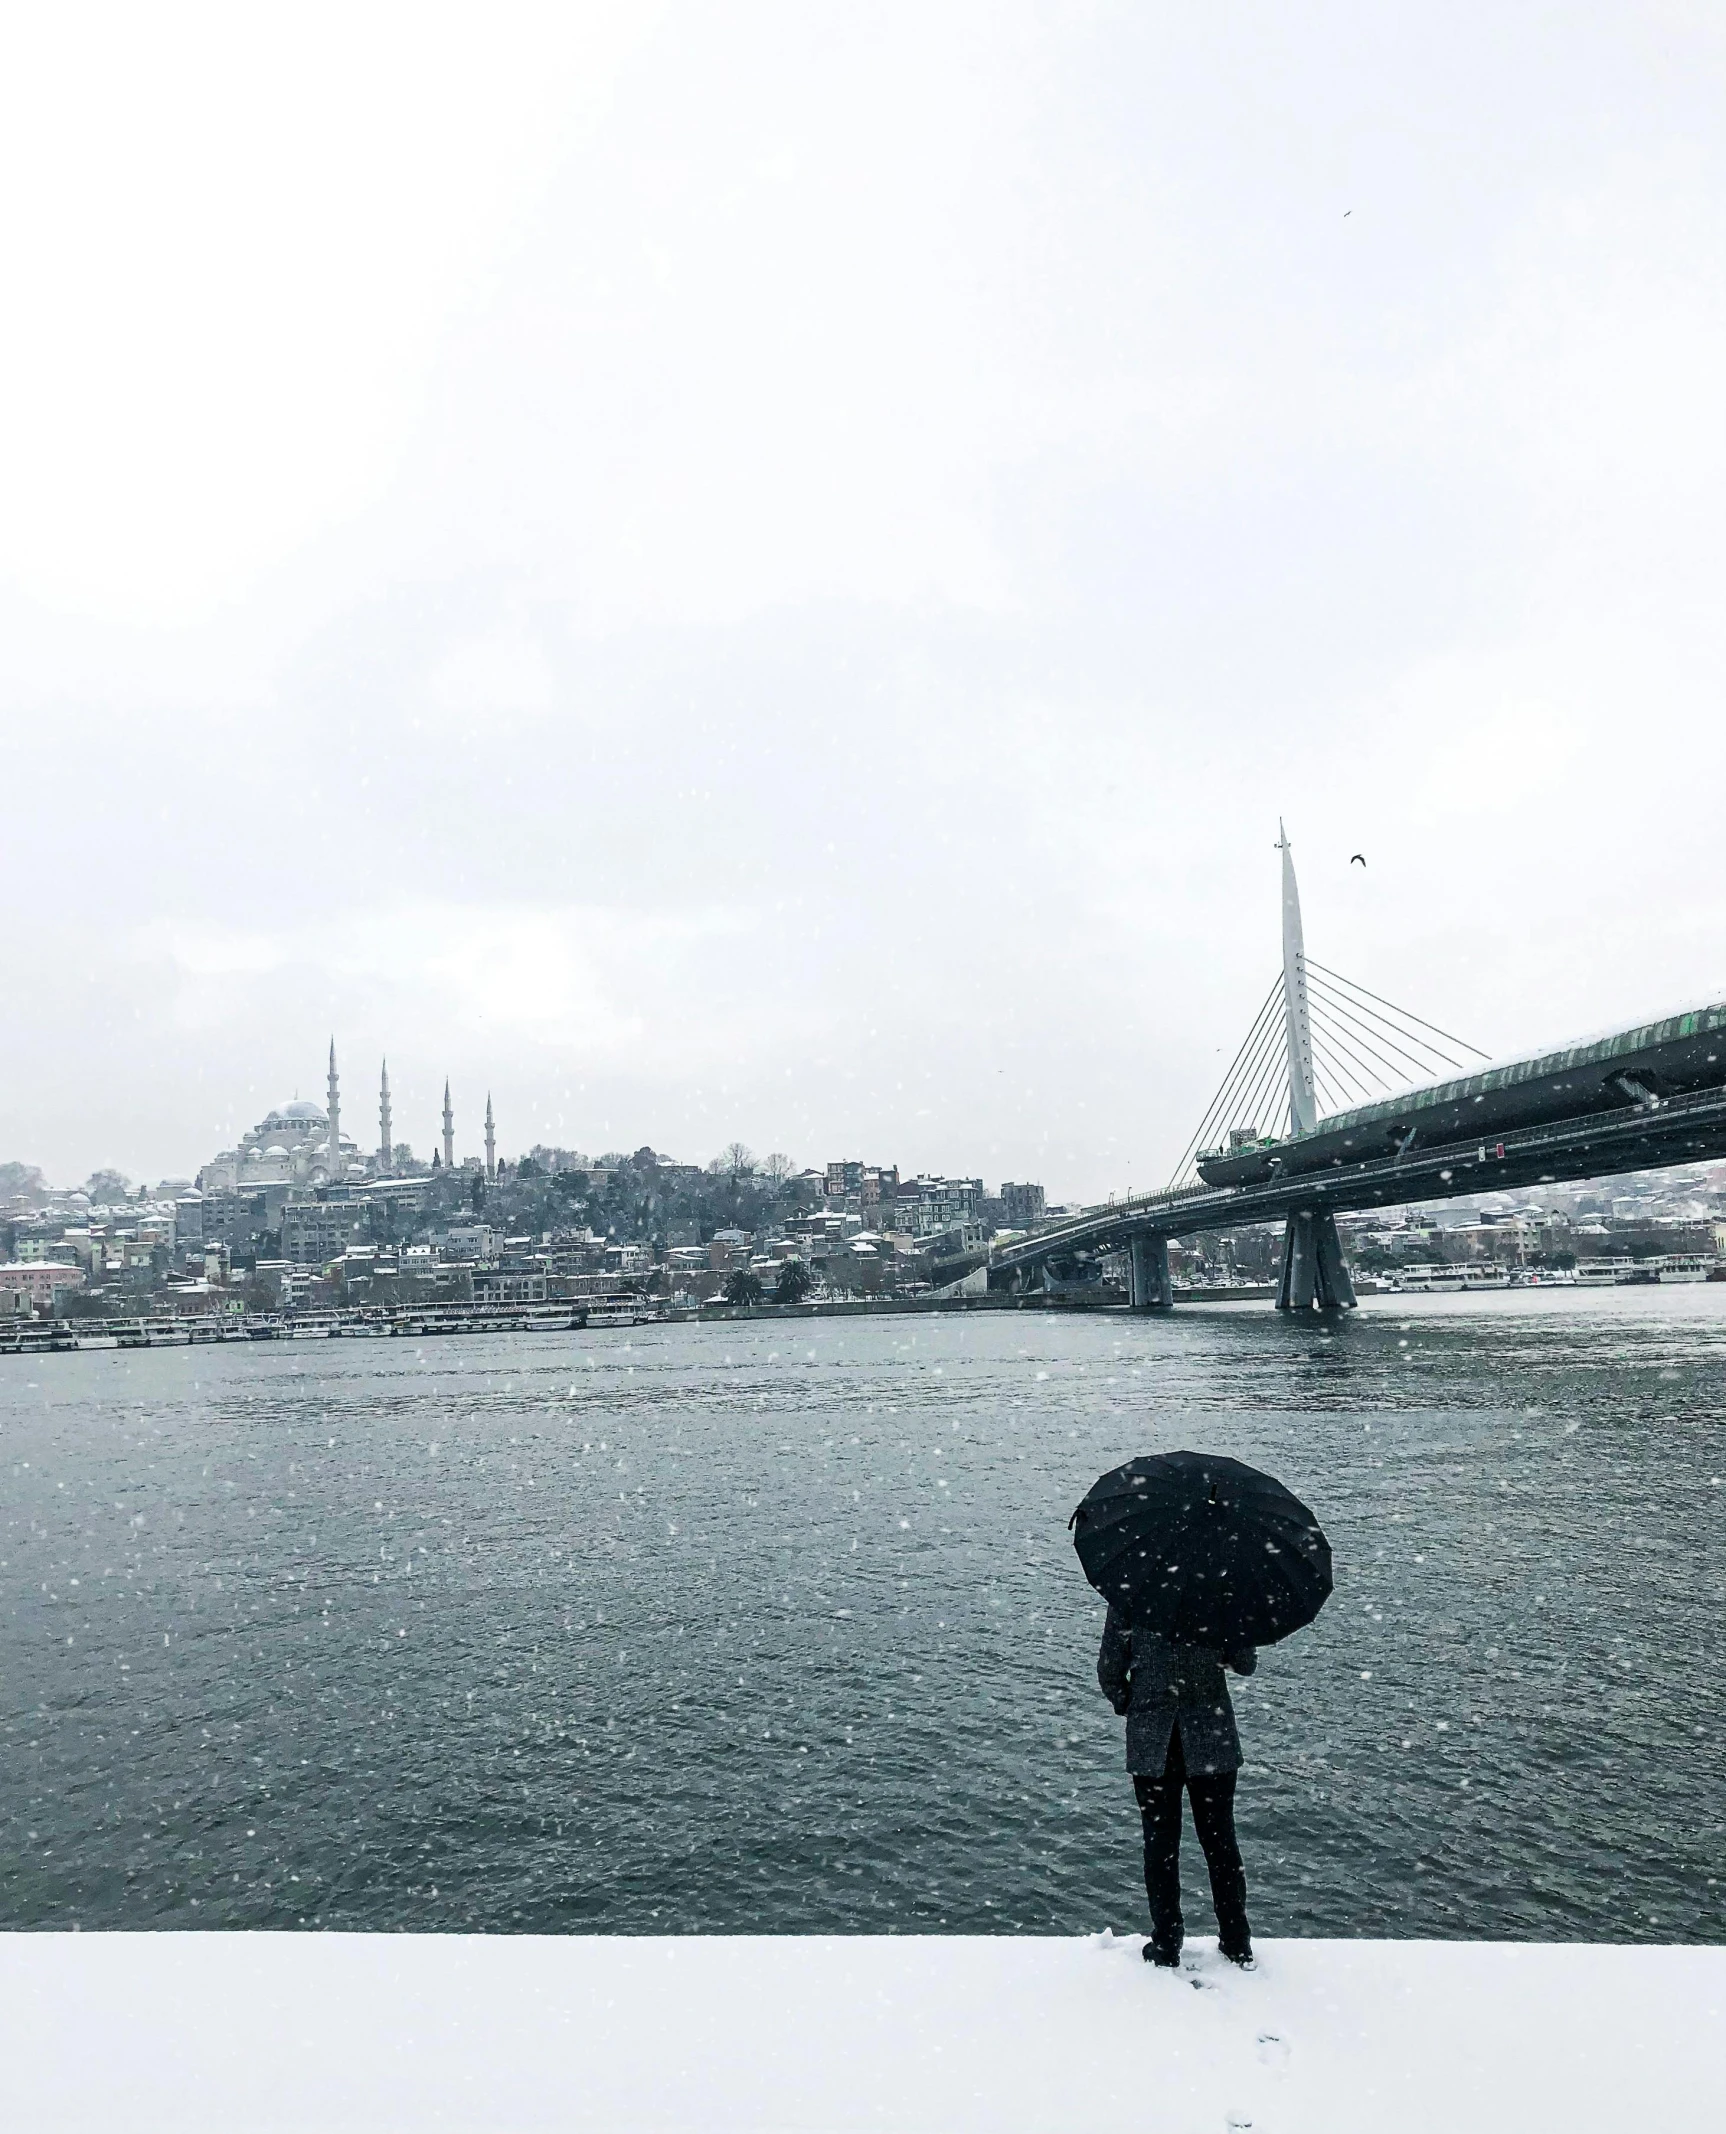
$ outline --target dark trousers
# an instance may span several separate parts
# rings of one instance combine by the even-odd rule
[[[1173,1730],[1165,1769],[1159,1778],[1135,1773],[1133,1783],[1143,1822],[1145,1879],[1152,1920],[1152,1941],[1159,1954],[1178,1955],[1184,1938],[1179,1869],[1183,1786],[1191,1798],[1194,1825],[1207,1863],[1223,1952],[1243,1955],[1251,1945],[1246,1906],[1246,1881],[1234,1827],[1235,1773],[1189,1774],[1186,1770],[1178,1726]]]

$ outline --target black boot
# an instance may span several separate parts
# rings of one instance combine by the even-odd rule
[[[1159,1944],[1153,1939],[1148,1939],[1143,1945],[1141,1953],[1144,1961],[1165,1968],[1180,1968],[1180,1948],[1178,1944],[1172,1948]]]

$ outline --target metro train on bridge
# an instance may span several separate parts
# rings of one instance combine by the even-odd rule
[[[1322,1118],[1314,1131],[1284,1139],[1231,1136],[1230,1147],[1198,1152],[1195,1165],[1206,1183],[1215,1187],[1271,1185],[1345,1165],[1481,1145],[1518,1130],[1638,1107],[1653,1112],[1672,1100],[1720,1090],[1726,1082],[1726,1003],[1712,1003],[1661,1020],[1532,1058],[1490,1067]]]

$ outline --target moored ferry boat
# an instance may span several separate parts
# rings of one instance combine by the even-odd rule
[[[1433,1264],[1417,1263],[1400,1269],[1400,1286],[1405,1293],[1459,1293],[1508,1288],[1511,1284],[1511,1272],[1501,1267],[1477,1264]]]
[[[1699,1283],[1719,1278],[1716,1271],[1722,1267],[1722,1263],[1716,1256],[1697,1254],[1672,1254],[1662,1258],[1658,1264],[1660,1282]]]

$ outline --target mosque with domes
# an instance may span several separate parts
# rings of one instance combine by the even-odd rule
[[[326,1105],[299,1099],[273,1108],[234,1148],[221,1151],[199,1170],[197,1184],[202,1193],[244,1193],[275,1187],[303,1193],[395,1175],[398,1151],[392,1140],[388,1062],[382,1068],[379,1098],[379,1145],[370,1156],[342,1131],[339,1081],[334,1040],[330,1045]],[[444,1166],[453,1165],[453,1115],[446,1081],[443,1114]],[[487,1094],[485,1174],[495,1176],[495,1141],[490,1098]]]
[[[298,1100],[275,1108],[233,1148],[219,1152],[197,1175],[200,1191],[242,1191],[275,1183],[309,1189],[330,1184],[337,1174],[331,1163],[329,1118],[325,1109],[311,1101]],[[365,1175],[368,1168],[351,1142],[342,1137],[340,1154],[346,1159],[339,1176]]]

